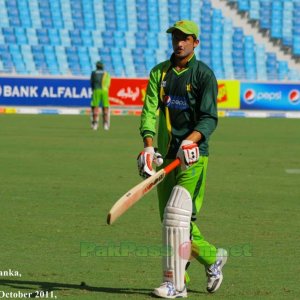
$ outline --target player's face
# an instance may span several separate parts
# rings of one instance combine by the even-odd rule
[[[184,33],[179,30],[175,30],[172,34],[172,44],[174,53],[176,57],[180,58],[184,58],[189,56],[194,52],[194,48],[198,46],[199,42],[199,40],[195,39],[192,35],[188,35]]]

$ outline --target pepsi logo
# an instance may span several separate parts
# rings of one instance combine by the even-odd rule
[[[291,90],[289,93],[288,97],[289,101],[293,104],[296,104],[300,102],[300,94],[299,90],[293,89],[295,90]]]
[[[250,89],[249,89],[245,91],[244,96],[244,100],[248,103],[253,103],[255,101],[255,97],[256,95],[254,90]]]
[[[167,95],[165,95],[164,98],[164,103],[166,106],[170,106],[169,105],[171,101],[171,97]]]

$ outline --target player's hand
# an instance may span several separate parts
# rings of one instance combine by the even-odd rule
[[[155,174],[155,171],[152,166],[153,163],[159,166],[163,163],[163,159],[160,153],[158,153],[154,147],[145,147],[143,151],[138,155],[137,161],[139,173],[140,177],[147,178]]]
[[[193,142],[194,141],[187,140],[183,140],[181,144],[177,153],[177,157],[181,160],[181,169],[184,170],[188,169],[191,165],[195,163],[199,160],[200,156],[198,144]]]

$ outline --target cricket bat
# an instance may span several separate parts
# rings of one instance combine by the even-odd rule
[[[109,212],[107,218],[107,224],[111,225],[133,205],[138,201],[146,194],[164,180],[165,176],[178,166],[180,165],[180,159],[178,158],[164,168],[154,174],[131,189],[120,198],[113,206]]]

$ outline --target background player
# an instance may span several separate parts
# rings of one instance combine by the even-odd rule
[[[98,129],[99,113],[99,106],[103,107],[102,108],[103,120],[103,126],[105,130],[109,130],[110,125],[109,98],[109,90],[111,79],[110,74],[104,70],[104,66],[102,62],[98,61],[96,64],[96,70],[92,71],[90,80],[92,91],[93,91],[91,105],[91,118],[92,120],[91,125],[92,129],[96,130]]]

